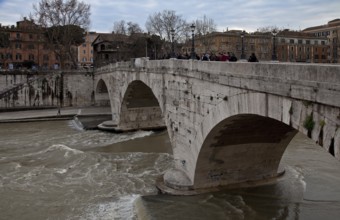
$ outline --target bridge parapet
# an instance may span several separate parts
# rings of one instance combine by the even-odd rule
[[[153,71],[164,72],[166,68],[167,71],[184,77],[196,78],[233,87],[279,95],[333,106],[340,107],[340,65],[323,64],[319,65],[313,64],[273,63],[267,62],[254,63],[240,62],[209,62],[195,61],[173,60],[160,60],[147,62],[145,68]]]

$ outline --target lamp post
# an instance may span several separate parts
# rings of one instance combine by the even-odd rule
[[[174,44],[174,40],[175,30],[173,29],[171,29],[171,33],[172,45],[171,44],[172,48],[171,53],[171,58],[175,58]]]
[[[277,61],[276,48],[276,39],[277,31],[275,30],[274,29],[272,33],[273,37],[273,48],[272,61]]]
[[[191,55],[191,59],[194,59],[192,60],[196,59],[195,51],[194,40],[194,35],[195,27],[194,23],[189,27],[191,28],[192,36],[192,40]]]
[[[241,59],[246,59],[246,57],[244,53],[244,43],[245,31],[242,31],[241,34]]]
[[[120,61],[119,50],[119,45],[117,45],[117,61],[119,62]]]

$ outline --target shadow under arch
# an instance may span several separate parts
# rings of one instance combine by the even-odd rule
[[[130,83],[127,88],[125,92],[121,106],[120,113],[120,118],[118,126],[118,130],[124,130],[122,131],[143,129],[145,130],[156,129],[161,129],[166,128],[162,110],[158,100],[150,87],[146,85],[143,81],[139,80],[135,80]]]
[[[193,188],[207,188],[219,186],[225,186],[242,183],[268,179],[277,176],[280,161],[286,148],[297,132],[298,131],[282,122],[271,118],[254,114],[240,114],[226,118],[213,127],[206,137],[200,150],[196,163]]]
[[[99,82],[98,80],[97,85],[95,91],[95,105],[98,106],[110,106],[110,99],[109,95],[108,88],[104,80],[103,79],[99,79]]]

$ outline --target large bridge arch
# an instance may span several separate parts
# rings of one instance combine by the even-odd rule
[[[156,92],[144,82],[139,79],[137,80],[133,80],[127,84],[126,89],[124,89],[122,94],[124,94],[121,103],[117,130],[123,130],[152,129],[164,128],[165,126],[164,114],[163,113],[162,106],[159,101],[155,94]]]
[[[274,119],[262,116],[251,114],[240,114],[225,119],[219,123],[209,132],[202,145],[196,163],[194,178],[194,188],[204,188],[227,185],[252,181],[267,179],[277,176],[280,161],[285,150],[291,140],[295,135],[297,131],[288,125]]]
[[[291,126],[291,116],[290,112],[292,101],[288,99],[273,96],[263,93],[249,92],[239,91],[238,94],[227,97],[214,107],[209,109],[209,113],[205,115],[202,119],[199,127],[190,147],[183,157],[183,150],[180,155],[176,155],[176,151],[174,151],[174,159],[180,163],[175,163],[176,168],[167,172],[164,176],[164,180],[166,185],[173,188],[186,190],[191,189],[204,188],[239,183],[249,180],[260,180],[278,175],[278,166],[285,149],[298,131]],[[236,158],[246,162],[251,159],[252,153],[246,151],[250,147],[256,151],[259,158],[251,163],[246,163],[243,170],[238,170],[237,164],[233,165]],[[226,143],[235,137],[236,132],[241,136],[243,135],[250,138],[248,142],[244,142]],[[250,129],[260,129],[262,132],[256,132],[249,136]],[[186,158],[185,162],[175,158]],[[240,150],[233,152],[233,148]],[[254,169],[248,170],[252,165]],[[229,146],[229,150],[222,150],[223,148],[227,149]],[[244,176],[250,173],[254,175]],[[265,137],[272,134],[272,137]],[[240,123],[236,127],[235,123]]]

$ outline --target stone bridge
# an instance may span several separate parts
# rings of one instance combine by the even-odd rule
[[[175,59],[150,61],[139,59],[129,62],[112,64],[96,70],[94,83],[96,102],[109,102],[112,110],[112,123],[116,125],[115,130],[130,130],[166,127],[172,144],[175,167],[164,174],[163,178],[165,186],[178,190],[196,190],[255,181],[276,177],[281,158],[287,146],[298,131],[304,133],[340,160],[340,66],[290,63],[207,62]]]

